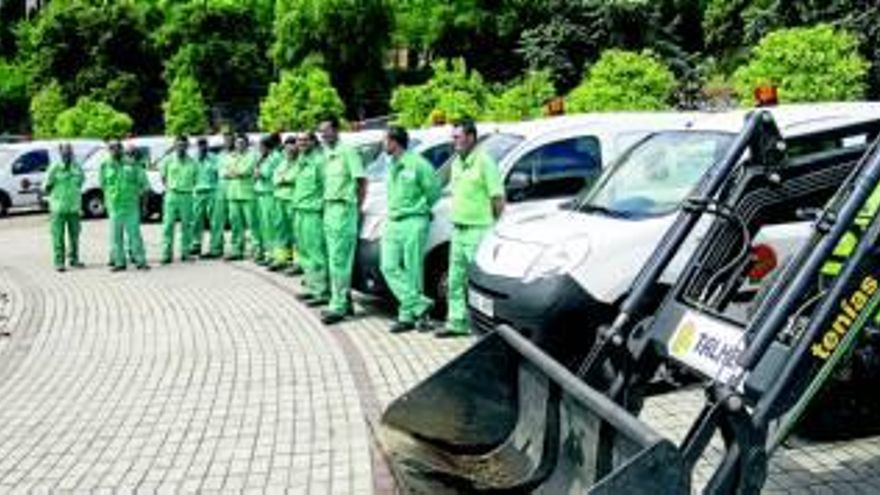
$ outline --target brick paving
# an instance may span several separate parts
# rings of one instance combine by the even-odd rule
[[[331,493],[336,494],[393,493],[396,489],[373,435],[381,411],[391,401],[466,348],[471,339],[439,341],[426,334],[389,335],[390,316],[379,307],[361,304],[356,318],[333,329],[321,325],[315,312],[295,301],[300,282],[246,263],[203,262],[157,267],[158,225],[144,226],[153,271],[116,273],[107,271],[106,221],[85,222],[82,251],[88,268],[59,275],[51,269],[47,219],[37,214],[0,219],[0,493]],[[880,438],[858,442],[788,448],[774,459],[766,493],[880,493]],[[699,392],[682,392],[649,401],[642,416],[648,423],[679,441],[699,404]],[[696,477],[702,481],[713,458],[711,453],[700,466]]]

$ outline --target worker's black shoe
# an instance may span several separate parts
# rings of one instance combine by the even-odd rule
[[[122,265],[123,266],[114,266],[109,270],[112,272],[117,272],[124,271],[126,270],[126,266]]]
[[[391,326],[390,331],[392,334],[396,334],[405,333],[414,330],[416,327],[415,323],[411,322],[404,322],[398,321]]]
[[[85,266],[85,264],[79,261],[75,261],[77,262],[71,262],[70,265],[71,268],[84,268]]]
[[[309,293],[299,293],[301,294],[296,294],[295,298],[302,302],[307,302],[315,300],[316,298],[313,294]]]
[[[341,322],[346,319],[346,314],[328,311],[322,313],[321,318],[322,323],[326,325],[333,325]]]
[[[448,338],[455,338],[468,336],[470,334],[466,331],[456,330],[447,328],[434,334],[434,337],[443,339]]]
[[[321,298],[315,297],[305,302],[306,306],[311,307],[318,307],[327,305],[330,301],[326,298]]]
[[[66,271],[66,268],[63,266],[59,266],[55,268],[57,272],[62,273]]]
[[[136,269],[142,271],[149,271],[151,268],[148,264],[144,263],[144,264],[137,265]]]

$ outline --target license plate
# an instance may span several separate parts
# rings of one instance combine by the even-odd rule
[[[468,297],[469,304],[480,313],[491,318],[494,317],[494,302],[491,298],[469,288]]]

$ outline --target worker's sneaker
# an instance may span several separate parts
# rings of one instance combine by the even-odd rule
[[[328,325],[333,325],[341,322],[346,319],[346,314],[330,311],[326,311],[321,313],[321,320],[323,324]]]
[[[391,326],[390,331],[393,334],[398,334],[408,332],[414,330],[416,327],[415,323],[411,322],[406,322],[398,321]]]

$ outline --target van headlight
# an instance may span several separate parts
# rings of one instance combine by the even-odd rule
[[[588,237],[575,237],[546,249],[527,270],[524,277],[524,282],[529,283],[550,276],[566,273],[583,261],[589,255],[590,245]]]

